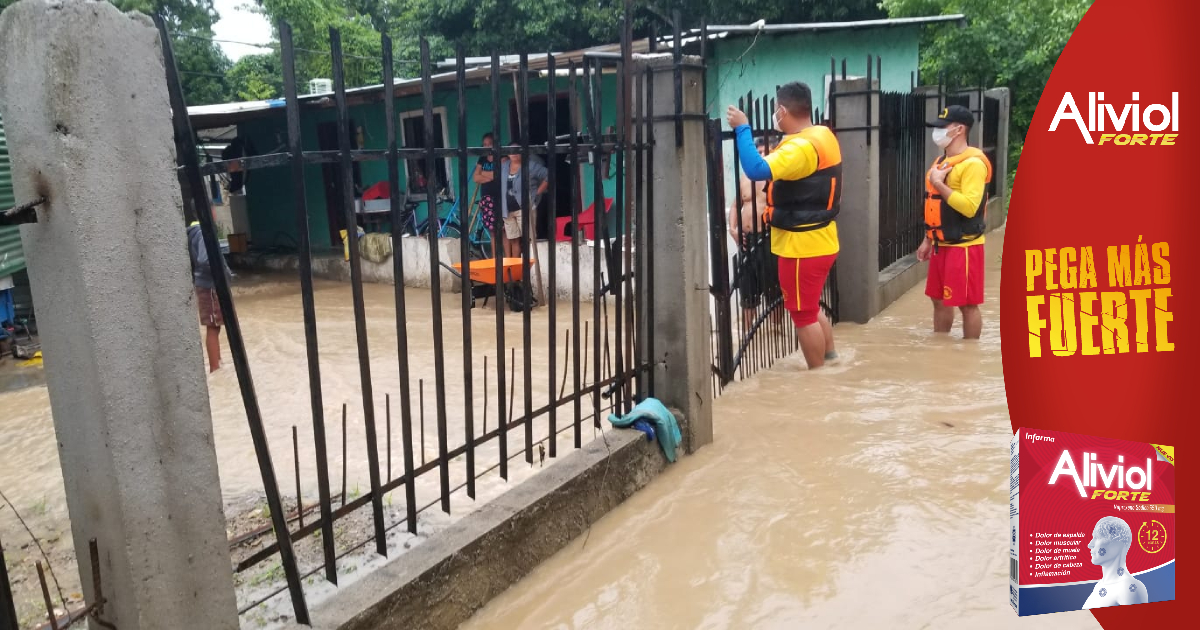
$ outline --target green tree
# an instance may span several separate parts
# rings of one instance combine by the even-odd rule
[[[351,87],[380,83],[382,76],[382,49],[381,38],[371,15],[359,11],[352,0],[261,0],[261,11],[276,27],[282,19],[292,27],[294,45],[296,49],[297,80],[302,83],[313,78],[333,78],[329,28],[336,28],[341,36],[346,86]]]
[[[262,100],[281,97],[283,93],[281,64],[278,51],[274,51],[269,53],[245,56],[238,60],[227,73],[227,85],[232,97],[241,100]]]
[[[576,0],[350,0],[362,3],[385,3],[392,7],[384,10],[384,16],[402,16],[422,32],[438,34],[448,41],[463,42],[469,54],[480,55],[511,50],[515,41],[530,50],[570,50],[618,41],[624,6],[622,0],[580,2]],[[875,0],[635,0],[632,4],[635,36],[645,36],[653,23],[661,34],[669,31],[668,23],[677,8],[683,17],[683,29],[700,26],[700,16],[707,16],[709,24],[748,24],[760,19],[775,23],[866,19],[886,17]]]
[[[1052,70],[1071,35],[1093,0],[1010,0],[1003,2],[988,0],[882,0],[882,5],[892,17],[962,13],[968,20],[967,27],[945,26],[929,29],[922,49],[921,68],[923,82],[932,83],[943,73],[950,86],[976,86],[981,82],[1011,89],[1012,106],[1010,134],[1010,170],[1015,171],[1023,143],[1038,102]]]
[[[109,0],[119,9],[126,12],[135,11],[150,15],[157,13],[163,16],[172,35],[172,45],[177,57],[177,63],[186,100],[190,105],[210,104],[227,100],[230,94],[225,85],[224,73],[231,67],[230,61],[212,40],[212,26],[219,18],[211,0]],[[0,0],[0,11],[15,3],[19,0]]]

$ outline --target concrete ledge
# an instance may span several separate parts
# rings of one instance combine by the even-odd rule
[[[313,627],[320,630],[449,630],[457,627],[483,606],[586,531],[589,526],[647,484],[665,468],[667,462],[656,442],[648,442],[640,431],[624,430],[607,434],[607,447],[601,438],[565,456],[534,477],[526,481],[342,591],[312,611]]]
[[[926,278],[928,271],[928,264],[919,264],[914,253],[900,259],[879,273],[878,289],[879,293],[878,304],[879,312],[881,312],[911,289],[919,284]]]

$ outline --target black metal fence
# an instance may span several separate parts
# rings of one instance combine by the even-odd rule
[[[100,627],[115,630],[115,626],[104,619],[104,611],[108,601],[104,594],[101,578],[99,549],[96,539],[90,539],[88,561],[92,578],[90,603],[84,602],[72,608],[57,579],[39,540],[30,531],[34,547],[41,553],[43,559],[35,561],[38,591],[41,598],[40,605],[44,606],[45,616],[35,627],[39,630],[66,630],[72,627],[83,627],[90,620]],[[3,543],[0,539],[0,630],[20,630],[21,619],[18,614]],[[3,503],[15,511],[15,507],[5,498]],[[17,515],[23,526],[25,521]],[[53,594],[50,584],[55,585]],[[49,572],[50,581],[46,580]]]
[[[744,177],[733,131],[723,131],[724,120],[708,120],[706,128],[706,156],[709,186],[710,250],[711,271],[713,378],[714,393],[718,396],[729,383],[748,377],[799,349],[794,325],[784,307],[778,272],[778,259],[771,251],[770,229],[764,217],[766,190],[764,182],[752,182]],[[783,137],[774,128],[772,118],[776,100],[769,95],[756,96],[751,92],[739,100],[739,107],[747,113],[756,143],[764,154],[774,149]],[[821,307],[831,322],[838,322],[836,263],[827,280],[821,299]],[[724,188],[732,173],[734,199],[727,202]],[[727,168],[724,162],[725,146],[732,148],[732,169]],[[826,124],[819,110],[813,109],[813,124]]]
[[[294,514],[286,512],[279,473],[272,456],[231,288],[219,269],[213,275],[266,496],[270,523],[249,536],[275,537],[236,563],[240,572],[278,556],[297,621],[308,624],[309,616],[302,580],[317,573],[336,584],[339,559],[373,542],[375,554],[388,555],[387,533],[402,525],[416,535],[421,512],[435,506],[450,514],[452,495],[461,489],[474,500],[478,477],[495,470],[507,481],[512,460],[520,456],[530,466],[545,456],[556,457],[559,435],[573,436],[573,447],[582,447],[586,423],[600,430],[602,412],[625,412],[655,390],[645,350],[652,313],[640,281],[655,262],[649,243],[653,228],[650,148],[654,143],[649,90],[633,91],[633,80],[644,80],[634,67],[628,22],[623,30],[620,54],[587,54],[538,60],[546,83],[549,131],[545,143],[529,142],[530,64],[525,53],[516,64],[503,65],[494,53],[490,63],[491,119],[496,130],[509,107],[500,98],[501,79],[515,81],[521,122],[516,146],[471,147],[466,136],[466,60],[460,46],[453,83],[457,99],[458,133],[447,148],[398,149],[394,90],[383,88],[388,146],[386,150],[352,149],[340,33],[329,31],[340,149],[336,152],[303,150],[292,31],[286,23],[279,24],[287,121],[287,152],[236,160],[242,170],[286,167],[291,169],[299,240],[299,266],[318,492],[317,505],[308,508],[298,495]],[[356,224],[351,178],[355,162],[386,160],[391,191],[399,191],[399,169],[410,163],[423,164],[427,173],[443,158],[457,160],[458,199],[467,199],[468,161],[489,154],[497,165],[509,154],[522,155],[520,207],[530,208],[529,157],[542,155],[548,162],[561,155],[615,164],[616,182],[610,222],[597,217],[592,266],[581,264],[581,238],[570,239],[570,269],[558,269],[555,255],[537,263],[532,258],[530,213],[524,213],[519,257],[506,257],[498,246],[489,260],[473,260],[467,230],[459,237],[463,291],[452,298],[443,295],[439,270],[450,266],[439,258],[436,230],[428,230],[432,324],[420,333],[433,339],[432,417],[438,455],[425,458],[425,386],[410,360],[402,243],[405,208],[393,193],[390,216],[395,287],[396,367],[399,378],[398,397],[385,392],[385,454],[381,458],[376,411],[380,395],[373,386],[358,239],[347,239],[370,488],[360,497],[345,496],[346,412],[343,406],[343,489],[339,497],[333,491],[318,340],[304,166],[316,163],[334,164],[344,184],[342,210],[348,227]],[[196,210],[210,259],[224,266],[202,175],[229,170],[227,161],[200,166],[166,26],[160,21],[183,189]],[[534,264],[548,265],[548,282],[544,345],[534,343],[531,278]],[[497,295],[494,340],[472,337],[473,306],[488,288]],[[420,68],[425,135],[432,137],[435,87],[428,44],[422,39]],[[368,538],[337,549],[334,524],[366,508],[371,516]],[[554,108],[564,90],[587,127],[557,134]],[[602,120],[601,79],[616,73],[616,121]],[[319,534],[320,560],[302,568],[294,545]],[[392,475],[392,402],[397,402],[401,439],[399,475]],[[521,313],[521,339],[515,345],[506,335],[504,301]],[[447,368],[446,340],[461,337],[462,372]],[[391,40],[384,34],[382,83],[390,87],[394,76]],[[415,488],[423,478],[437,480],[436,500],[421,506]],[[403,490],[403,510],[395,519],[383,504],[391,492]],[[602,172],[594,167],[594,208],[605,208]],[[572,195],[572,224],[578,224],[584,194],[578,188]],[[460,310],[461,331],[445,324],[446,309]],[[240,606],[243,613],[284,592],[280,589]],[[547,198],[557,199],[556,169],[549,168]],[[473,366],[472,356],[490,351],[495,361],[485,358],[482,376]],[[300,490],[298,433],[293,426],[297,496]],[[544,404],[535,404],[534,382],[544,383],[548,393]],[[560,331],[558,308],[570,308],[570,325]],[[572,299],[560,305],[555,297],[566,284]],[[547,368],[535,374],[534,357],[548,357]],[[462,398],[449,395],[447,383],[461,384]],[[590,274],[593,290],[585,296],[581,275]],[[502,223],[496,219],[492,242],[501,243]],[[482,380],[484,403],[479,403],[475,385]],[[461,422],[461,436],[452,435],[451,422]],[[430,177],[428,199],[438,194]],[[489,431],[488,409],[497,414]],[[522,349],[518,367],[516,345]]]
[[[883,270],[897,261],[916,251],[923,238],[924,226],[923,210],[925,162],[926,122],[926,95],[913,93],[880,92],[879,97],[879,269]]]

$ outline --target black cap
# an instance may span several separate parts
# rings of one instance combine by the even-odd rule
[[[927,127],[933,127],[942,128],[955,123],[962,124],[971,129],[975,121],[973,114],[965,107],[958,105],[952,105],[942,109],[938,116],[934,121],[926,123]]]

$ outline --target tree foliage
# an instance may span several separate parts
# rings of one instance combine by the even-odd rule
[[[923,82],[934,83],[942,72],[950,86],[975,86],[982,83],[1010,88],[1012,101],[1010,136],[1010,168],[1014,170],[1035,109],[1052,70],[1071,35],[1093,0],[1010,0],[1003,2],[988,0],[882,0],[882,4],[893,17],[963,13],[968,19],[967,27],[946,26],[929,29],[922,49],[921,70]]]
[[[211,0],[108,0],[124,12],[139,12],[149,15],[159,14],[163,16],[172,35],[172,45],[176,55],[185,97],[188,103],[194,105],[217,103],[229,100],[230,94],[225,83],[225,74],[232,65],[219,46],[212,42],[212,26],[219,18]],[[18,0],[0,0],[0,11],[13,4]]]
[[[281,97],[283,93],[282,74],[279,53],[275,51],[269,53],[245,56],[238,60],[227,73],[227,85],[232,97],[238,101],[263,100]]]

